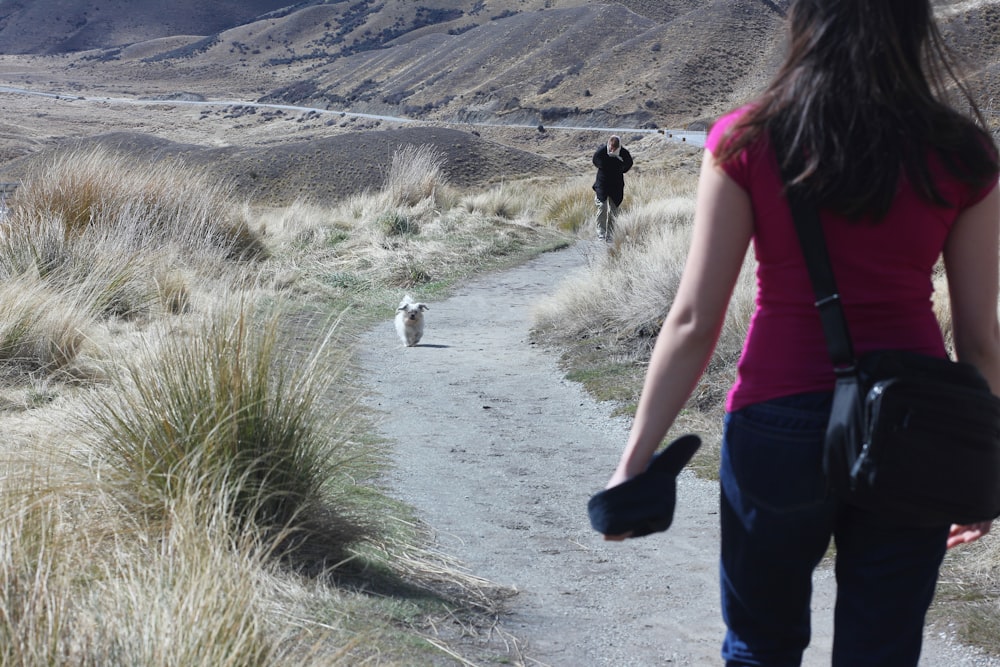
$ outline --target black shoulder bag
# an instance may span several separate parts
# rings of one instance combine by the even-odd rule
[[[824,468],[834,492],[846,502],[885,515],[887,519],[915,525],[968,524],[993,519],[1000,514],[1000,400],[991,391],[984,377],[970,364],[900,350],[875,351],[855,357],[816,208],[790,192],[788,198],[799,240],[803,249],[836,378],[832,410],[825,437]]]

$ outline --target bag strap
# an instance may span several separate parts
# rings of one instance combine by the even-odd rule
[[[816,299],[815,304],[819,312],[828,350],[838,377],[854,373],[856,365],[850,334],[830,262],[817,208],[809,203],[793,188],[786,187],[786,195]]]

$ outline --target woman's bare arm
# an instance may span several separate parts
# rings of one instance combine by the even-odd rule
[[[1000,325],[997,318],[998,296],[998,265],[1000,261],[1000,190],[995,187],[986,198],[960,215],[949,235],[944,252],[944,259],[947,274],[956,357],[977,367],[987,380],[994,393],[1000,394]],[[948,548],[975,541],[990,531],[991,522],[982,522],[977,524],[952,526],[947,543]]]
[[[712,354],[722,326],[732,291],[740,272],[753,231],[752,210],[748,194],[716,165],[713,158],[706,150],[700,174],[691,245],[677,293],[654,347],[636,414],[627,444],[608,486],[615,486],[644,470],[675,419],[694,389]]]

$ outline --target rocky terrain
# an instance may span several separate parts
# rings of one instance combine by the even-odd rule
[[[610,127],[650,131],[705,127],[719,113],[745,100],[762,87],[780,59],[786,0],[632,0],[603,4],[571,0],[424,0],[420,3],[397,0],[339,2],[266,0],[213,2],[210,11],[193,0],[165,4],[146,0],[54,0],[47,2],[6,0],[0,4],[0,85],[63,96],[43,98],[0,92],[0,180],[16,179],[18,171],[9,162],[66,141],[99,138],[204,160],[231,160],[234,173],[263,175],[253,164],[266,164],[282,183],[267,183],[266,195],[286,198],[317,186],[323,197],[339,196],[355,186],[336,175],[345,170],[343,135],[350,135],[366,163],[379,169],[386,141],[375,141],[368,131],[418,132],[413,141],[433,141],[444,149],[460,184],[560,169],[587,168],[578,162]],[[949,44],[968,61],[969,83],[993,121],[998,78],[1000,6],[995,0],[936,2]],[[417,122],[403,125],[356,116],[336,116],[337,111],[407,118]],[[263,110],[239,105],[240,100],[321,110]],[[176,100],[178,105],[145,103],[141,100]],[[472,123],[498,124],[509,128],[485,129]],[[370,174],[362,169],[358,182],[370,184]],[[453,130],[427,134],[428,126]],[[596,128],[561,132],[561,127]]]

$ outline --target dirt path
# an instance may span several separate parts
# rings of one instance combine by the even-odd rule
[[[368,402],[385,414],[380,433],[396,443],[392,489],[435,530],[442,549],[465,563],[474,574],[519,590],[504,628],[520,640],[523,664],[565,667],[717,665],[723,628],[718,609],[716,556],[718,550],[717,485],[682,473],[674,524],[667,533],[619,544],[603,542],[589,527],[585,507],[589,495],[603,486],[626,439],[628,421],[610,417],[610,407],[594,401],[559,371],[554,354],[531,345],[529,338],[532,304],[586,264],[586,243],[570,249],[545,255],[521,267],[471,282],[446,301],[430,303],[424,339],[417,348],[403,348],[389,320],[365,337],[360,358],[372,395]],[[831,572],[817,572],[814,602],[814,639],[803,663],[809,667],[829,664],[834,587]],[[928,631],[922,667],[972,667],[1000,665],[954,644],[937,631]]]

